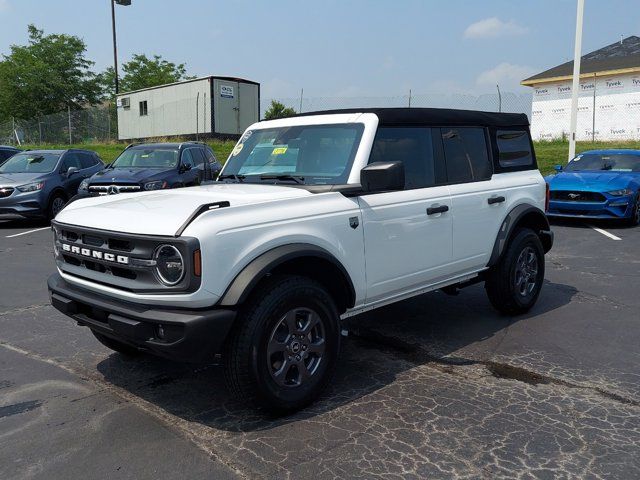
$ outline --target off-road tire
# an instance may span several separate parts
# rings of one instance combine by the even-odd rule
[[[507,248],[499,262],[489,270],[485,283],[485,288],[489,299],[493,307],[503,314],[514,315],[525,313],[535,304],[540,293],[544,279],[545,266],[544,261],[544,250],[538,235],[530,229],[523,228],[516,231],[509,243]],[[531,277],[525,289],[526,295],[521,292],[522,281],[518,283],[518,279],[522,280],[523,276],[519,272],[518,260],[522,260],[522,254],[531,259],[531,255],[535,256],[536,272]],[[527,267],[528,273],[524,275],[529,279],[531,268]]]
[[[333,299],[322,285],[309,278],[293,275],[279,275],[271,277],[257,287],[241,310],[235,326],[226,344],[223,356],[226,383],[232,394],[246,403],[277,415],[285,414],[302,408],[316,399],[331,380],[338,360],[340,344],[339,315]],[[324,350],[314,373],[304,379],[300,372],[300,384],[295,386],[285,386],[278,384],[274,372],[273,357],[266,353],[271,350],[274,336],[278,326],[282,326],[288,313],[303,311],[313,311],[316,324],[321,323],[324,337]],[[318,346],[307,344],[308,349],[306,361],[314,361],[312,350]],[[284,359],[280,372],[287,367],[293,373],[298,372],[297,367],[291,368]],[[291,340],[288,341],[286,350],[284,354],[290,354]],[[287,339],[297,337],[289,333]],[[304,367],[304,372],[310,372]]]
[[[134,357],[142,355],[142,352],[136,348],[113,339],[97,332],[91,330],[96,339],[102,344],[108,348],[114,351],[129,357]]]

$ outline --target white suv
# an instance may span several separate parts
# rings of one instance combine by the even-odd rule
[[[533,307],[544,280],[544,256],[554,241],[545,215],[546,187],[537,167],[526,115],[431,109],[362,109],[319,113],[257,123],[244,132],[215,184],[175,190],[84,199],[65,207],[53,223],[57,271],[48,281],[53,306],[91,330],[104,345],[124,354],[147,352],[182,361],[211,361],[220,353],[231,390],[261,407],[282,412],[297,409],[313,400],[329,381],[340,351],[340,319],[437,289],[450,293],[464,286],[484,281],[491,304],[505,314],[519,314]]]

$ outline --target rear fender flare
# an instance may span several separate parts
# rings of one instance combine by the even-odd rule
[[[544,248],[545,253],[549,251],[553,243],[553,233],[550,228],[549,222],[543,211],[533,205],[527,204],[522,204],[513,208],[507,215],[502,223],[495,241],[491,256],[487,266],[490,267],[494,265],[499,261],[507,247],[512,236],[517,228],[521,226],[531,228],[540,238]]]

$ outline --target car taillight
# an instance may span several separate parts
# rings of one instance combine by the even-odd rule
[[[546,187],[545,200],[545,212],[548,212],[549,208],[550,198],[550,188],[549,183],[545,183]]]

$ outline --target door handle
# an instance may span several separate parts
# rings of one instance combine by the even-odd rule
[[[435,214],[447,212],[450,208],[446,205],[442,205],[440,206],[436,206],[428,207],[427,210],[427,215],[433,215]]]
[[[504,196],[497,196],[493,197],[490,197],[487,201],[489,205],[505,202],[505,200],[506,200]]]

